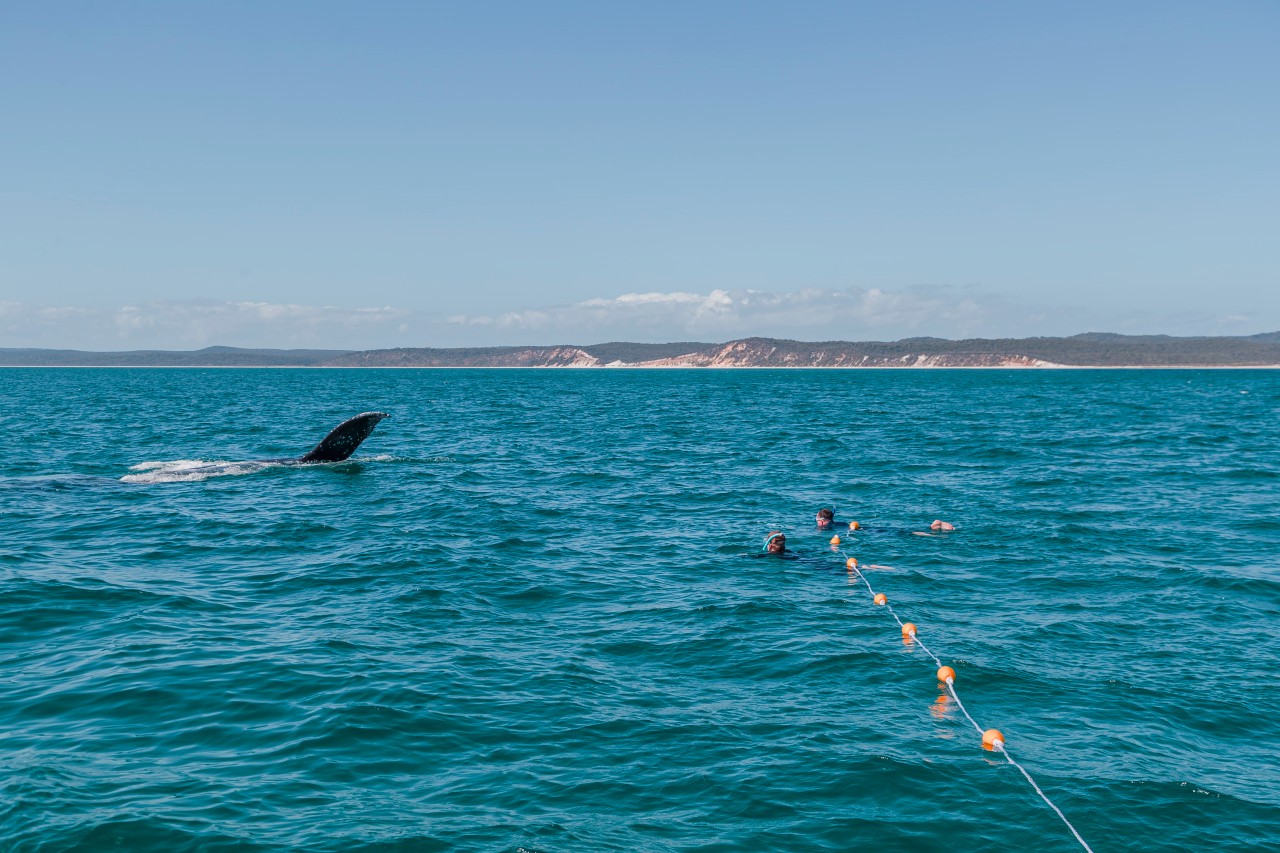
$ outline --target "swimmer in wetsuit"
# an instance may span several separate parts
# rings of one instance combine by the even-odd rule
[[[823,530],[830,529],[837,524],[844,525],[844,522],[836,522],[834,518],[834,513],[832,509],[828,508],[822,508],[816,515],[816,522],[818,529]],[[861,529],[861,525],[856,521],[851,521],[847,523],[849,531],[855,531]]]
[[[931,532],[900,530],[899,533],[908,533],[919,536],[930,536],[948,532],[954,532],[956,529],[954,525],[945,521],[936,519],[928,526]],[[846,522],[835,522],[833,510],[829,508],[822,508],[816,515],[816,522],[818,530],[829,530],[836,526],[844,526]],[[848,521],[847,526],[849,531],[867,530],[858,521]],[[885,532],[886,528],[872,527],[871,531]]]
[[[787,549],[785,533],[774,530],[767,536],[762,551],[749,555],[753,557],[772,557],[785,560],[796,560],[801,559],[798,555]]]

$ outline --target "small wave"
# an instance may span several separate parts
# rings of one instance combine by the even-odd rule
[[[129,474],[120,478],[122,482],[140,484],[201,481],[212,477],[233,476],[256,473],[270,467],[275,467],[283,463],[255,461],[230,462],[224,461],[182,460],[171,461],[150,461],[131,466],[130,470],[138,473]]]

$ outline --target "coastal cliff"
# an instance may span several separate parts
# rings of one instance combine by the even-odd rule
[[[755,337],[721,343],[686,342],[655,344],[617,342],[583,346],[568,345],[465,348],[398,348],[357,351],[240,349],[231,347],[211,347],[196,351],[87,352],[74,350],[0,349],[0,366],[418,367],[707,368],[920,368],[1187,367],[1280,367],[1280,332],[1242,337],[1129,336],[1104,333],[1090,333],[1066,337],[949,340],[936,338],[912,338],[891,342],[809,342]]]
[[[619,367],[798,368],[915,368],[970,367],[999,368],[1105,367],[1280,366],[1280,333],[1245,337],[1206,337],[1130,336],[1094,333],[1065,338],[973,339],[956,341],[934,338],[914,338],[891,342],[805,342],[766,338],[750,338],[721,343],[643,344],[613,343],[590,346],[504,347],[477,349],[390,349],[350,353],[325,361],[326,366]]]

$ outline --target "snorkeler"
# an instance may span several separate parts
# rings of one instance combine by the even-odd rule
[[[788,561],[801,560],[801,556],[787,548],[786,537],[781,531],[774,530],[766,537],[762,550],[749,556],[756,557],[769,557]]]
[[[896,531],[904,534],[909,533],[920,536],[930,536],[957,530],[953,524],[936,518],[929,526],[929,532],[922,531],[900,530]],[[818,530],[828,530],[838,525],[843,527],[847,522],[836,522],[833,509],[824,507],[818,511],[815,518]],[[849,531],[868,530],[857,521],[849,520],[847,526]],[[873,526],[868,532],[885,532],[886,528]]]
[[[815,566],[830,567],[830,558],[817,553],[804,554],[788,548],[786,535],[779,530],[772,530],[764,540],[763,547],[758,551],[747,555],[754,558],[770,558],[788,561],[796,561],[809,563]],[[834,544],[831,550],[836,550]]]
[[[834,513],[832,509],[828,508],[822,508],[816,515],[816,524],[819,529],[829,529],[837,523],[834,518]],[[847,524],[849,530],[854,531],[861,529],[861,525],[856,521],[849,521]],[[844,522],[839,523],[844,525]]]

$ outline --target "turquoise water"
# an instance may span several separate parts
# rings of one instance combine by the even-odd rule
[[[934,662],[877,606],[812,521],[822,504],[868,526],[841,547],[868,565],[867,578],[957,676],[964,707],[983,725],[1002,729],[1010,751],[1096,851],[1278,849],[1280,836],[1280,373],[1261,371],[425,371],[0,370],[0,684],[0,850],[433,851],[1081,850],[1079,843],[1015,768],[988,751],[953,702],[940,701]],[[202,473],[191,466],[303,454],[339,421],[370,408],[391,412],[349,463],[303,467],[241,463]],[[757,557],[766,532],[784,529],[797,560]],[[935,517],[955,523],[956,533],[914,537]]]

